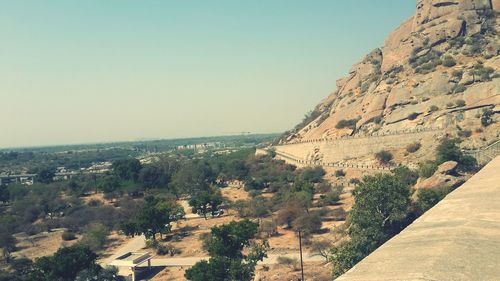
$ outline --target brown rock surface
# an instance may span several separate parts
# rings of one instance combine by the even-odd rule
[[[445,174],[451,174],[455,171],[458,164],[456,161],[447,161],[438,166],[436,173]]]
[[[499,25],[497,19],[498,15],[493,11],[498,9],[500,0],[455,0],[451,1],[439,0],[417,0],[415,15],[404,22],[389,35],[382,47],[371,52],[351,67],[347,76],[337,80],[337,89],[315,108],[318,118],[284,137],[282,143],[292,143],[327,137],[368,134],[398,130],[412,129],[416,126],[431,127],[459,127],[472,130],[479,124],[478,113],[470,114],[465,112],[486,107],[494,107],[500,105],[500,80],[499,76],[500,48],[500,39],[496,34]],[[355,130],[335,128],[340,120],[358,119]],[[460,100],[465,100],[466,106],[457,110],[455,104]],[[455,64],[450,66],[442,65],[445,58],[451,58]],[[479,61],[485,68],[481,70],[474,69]],[[407,117],[418,114],[416,119]],[[495,114],[494,119],[500,119]]]
[[[452,175],[456,168],[458,163],[454,161],[448,161],[443,163],[439,166],[434,174],[430,177],[426,179],[419,179],[414,187],[416,189],[428,189],[446,187],[455,187],[463,183],[465,178]]]

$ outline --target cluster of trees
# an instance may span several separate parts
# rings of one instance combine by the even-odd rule
[[[333,187],[323,179],[325,172],[321,167],[310,167],[302,169],[297,169],[280,161],[273,160],[268,157],[254,158],[250,165],[251,184],[246,186],[253,198],[246,200],[237,200],[232,207],[237,210],[241,217],[266,218],[263,222],[266,226],[275,225],[282,225],[296,231],[301,231],[306,237],[321,230],[322,218],[330,213],[328,209],[322,209],[318,211],[309,211],[313,204],[313,197],[315,193],[321,193],[320,200],[314,206],[318,207],[336,204],[340,198],[342,187]],[[271,198],[261,196],[261,191],[274,193]],[[263,232],[275,234],[275,230],[267,229]]]
[[[184,217],[184,210],[175,200],[175,198],[164,198],[151,196],[147,196],[142,207],[133,218],[121,224],[121,230],[127,235],[132,236],[144,234],[147,239],[156,240],[156,235],[159,234],[161,239],[163,234],[169,233],[171,229],[171,223]]]
[[[258,224],[247,220],[238,221],[234,221],[227,224],[212,228],[211,233],[204,242],[204,247],[208,252],[211,258],[207,261],[200,261],[186,271],[185,276],[187,280],[198,281],[210,281],[231,280],[252,281],[254,275],[255,267],[258,261],[262,261],[267,255],[267,251],[269,247],[267,241],[260,244],[253,241],[258,231]],[[246,255],[242,253],[245,250]]]
[[[32,262],[31,260],[23,258],[11,261],[11,265],[12,271],[0,271],[0,281],[80,281],[89,280],[112,281],[123,280],[117,274],[117,268],[104,268],[96,263],[97,255],[88,247],[81,245],[76,245],[70,247],[60,248],[54,255],[39,258]]]

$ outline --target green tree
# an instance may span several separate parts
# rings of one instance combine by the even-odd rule
[[[398,167],[394,169],[391,171],[398,180],[400,182],[406,185],[411,186],[415,185],[417,181],[418,177],[418,173],[417,172],[412,170],[405,166],[398,166]]]
[[[16,249],[16,239],[11,235],[13,234],[9,233],[2,229],[1,231],[0,229],[0,248],[2,248],[3,254],[5,256],[7,256]]]
[[[55,175],[55,172],[53,168],[44,167],[46,168],[41,168],[37,173],[37,181],[38,181],[42,183],[49,183],[53,182],[53,179]]]
[[[193,195],[191,197],[189,201],[189,205],[191,206],[194,213],[201,212],[206,220],[207,218],[207,213],[211,212],[212,214],[219,209],[219,207],[222,203],[222,195],[219,189],[214,186],[210,186],[204,190],[198,191]]]
[[[409,223],[408,218],[410,207],[410,188],[405,176],[402,178],[394,175],[384,174],[379,174],[374,176],[368,176],[364,177],[362,182],[357,185],[353,192],[355,199],[355,203],[349,215],[348,221],[350,222],[349,233],[351,240],[339,246],[332,249],[332,260],[334,267],[334,278],[342,274],[383,243],[399,232]]]
[[[170,180],[170,175],[166,173],[166,172],[162,167],[158,166],[151,165],[147,165],[141,169],[140,174],[139,172],[138,180],[142,186],[142,187],[147,189],[152,188],[166,188]]]
[[[322,223],[321,217],[316,213],[304,213],[303,215],[297,218],[292,222],[292,226],[293,228],[296,232],[300,231],[305,235],[303,236],[308,236],[314,233],[318,233],[321,229]]]
[[[118,177],[123,180],[128,180],[137,181],[142,167],[140,161],[134,158],[130,158],[126,159],[120,160],[113,162],[112,167],[113,173]]]
[[[481,117],[481,122],[482,126],[486,127],[492,124],[493,123],[493,119],[492,117],[494,113],[493,112],[491,109],[488,109],[484,111],[482,116]]]
[[[119,189],[121,184],[119,178],[115,176],[109,175],[111,176],[106,176],[100,179],[97,186],[99,190],[100,190],[105,193],[112,193],[118,190]]]
[[[438,165],[448,161],[455,161],[459,164],[459,168],[463,170],[473,170],[477,166],[477,162],[475,158],[471,156],[465,155],[463,153],[458,146],[458,139],[443,139],[436,149],[436,162]]]
[[[145,204],[138,212],[136,216],[132,221],[126,222],[121,224],[122,230],[125,234],[130,235],[144,234],[146,238],[156,240],[156,234],[160,234],[160,239],[163,234],[170,232],[170,223],[179,219],[184,216],[184,209],[178,204],[174,200],[151,196],[145,197]]]
[[[103,268],[93,267],[89,269],[85,269],[79,272],[75,279],[75,281],[94,281],[92,280],[101,281],[115,281],[122,280],[118,275],[118,269],[115,267],[109,267]]]
[[[38,276],[39,280],[48,281],[50,280],[71,281],[75,280],[77,274],[83,270],[91,269],[92,270],[97,270],[101,267],[96,264],[97,255],[87,247],[82,245],[77,245],[69,247],[61,248],[52,256],[43,257],[36,259],[34,266],[36,271],[35,275]]]
[[[4,202],[4,203],[8,202],[10,197],[10,193],[6,185],[0,185],[0,202]]]
[[[97,251],[103,248],[103,247],[107,241],[107,239],[109,232],[107,228],[103,225],[99,223],[95,223],[88,226],[87,227],[83,235],[83,237],[81,243],[85,245],[91,249],[93,251]]]
[[[318,183],[322,181],[323,177],[326,173],[324,169],[322,167],[318,166],[316,167],[308,167],[303,169],[299,176],[300,180],[311,183]]]
[[[202,261],[197,263],[185,272],[186,279],[196,281],[229,281],[233,280],[248,281],[252,280],[257,262],[262,260],[266,255],[268,245],[265,241],[263,244],[255,244],[251,247],[251,240],[254,239],[258,231],[258,224],[247,220],[237,222],[233,221],[231,223],[212,228],[211,235],[206,242],[206,247],[211,258],[207,261]],[[248,254],[244,255],[242,252],[244,248],[249,248]]]
[[[191,195],[201,190],[206,190],[210,184],[215,181],[215,174],[208,162],[202,161],[190,161],[182,166],[179,171],[176,172],[172,178],[172,185],[174,193],[178,196],[184,194]]]
[[[432,189],[421,189],[417,191],[417,204],[420,209],[421,213],[425,212],[431,208],[444,198],[450,191],[449,188],[443,187],[444,188]]]
[[[360,184],[354,189],[355,203],[350,213],[350,225],[349,234],[354,237],[365,236],[376,243],[380,243],[397,233],[403,228],[409,211],[410,199],[410,189],[408,185],[399,181],[397,177],[385,174],[379,174],[374,176],[366,176]]]
[[[375,154],[375,158],[382,164],[386,164],[390,163],[390,162],[393,158],[393,156],[391,152],[385,150],[381,150]]]

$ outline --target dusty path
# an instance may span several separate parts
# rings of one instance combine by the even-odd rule
[[[151,265],[154,266],[181,267],[182,266],[191,266],[199,261],[204,260],[208,260],[209,257],[205,256],[206,257],[199,257],[167,258],[153,258],[151,261]],[[278,257],[284,257],[295,258],[300,261],[299,253],[295,254],[288,254],[280,255],[272,254],[267,258],[258,264],[264,264],[269,265],[278,263]],[[304,253],[303,258],[304,262],[320,262],[324,261],[324,258],[318,255],[311,255],[308,253]]]
[[[192,266],[197,262],[201,260],[208,260],[209,256],[200,256],[196,257],[177,257],[153,258],[151,261],[152,266],[164,266],[171,267]],[[137,236],[128,241],[128,242],[117,250],[114,254],[107,258],[101,261],[102,263],[107,264],[111,263],[117,257],[126,253],[131,252],[141,252],[145,245],[145,237],[141,235],[142,236]],[[300,259],[299,253],[291,253],[289,254],[270,254],[261,262],[259,264],[278,264],[278,257],[285,257],[294,258],[298,260]],[[319,262],[324,261],[324,258],[318,255],[314,255],[309,253],[304,253],[303,258],[304,262]]]

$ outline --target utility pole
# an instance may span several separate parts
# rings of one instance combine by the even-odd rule
[[[300,254],[301,270],[301,277],[302,277],[301,281],[305,281],[304,276],[303,262],[302,251],[301,233],[301,232],[300,228],[298,231],[299,237],[299,246]]]

